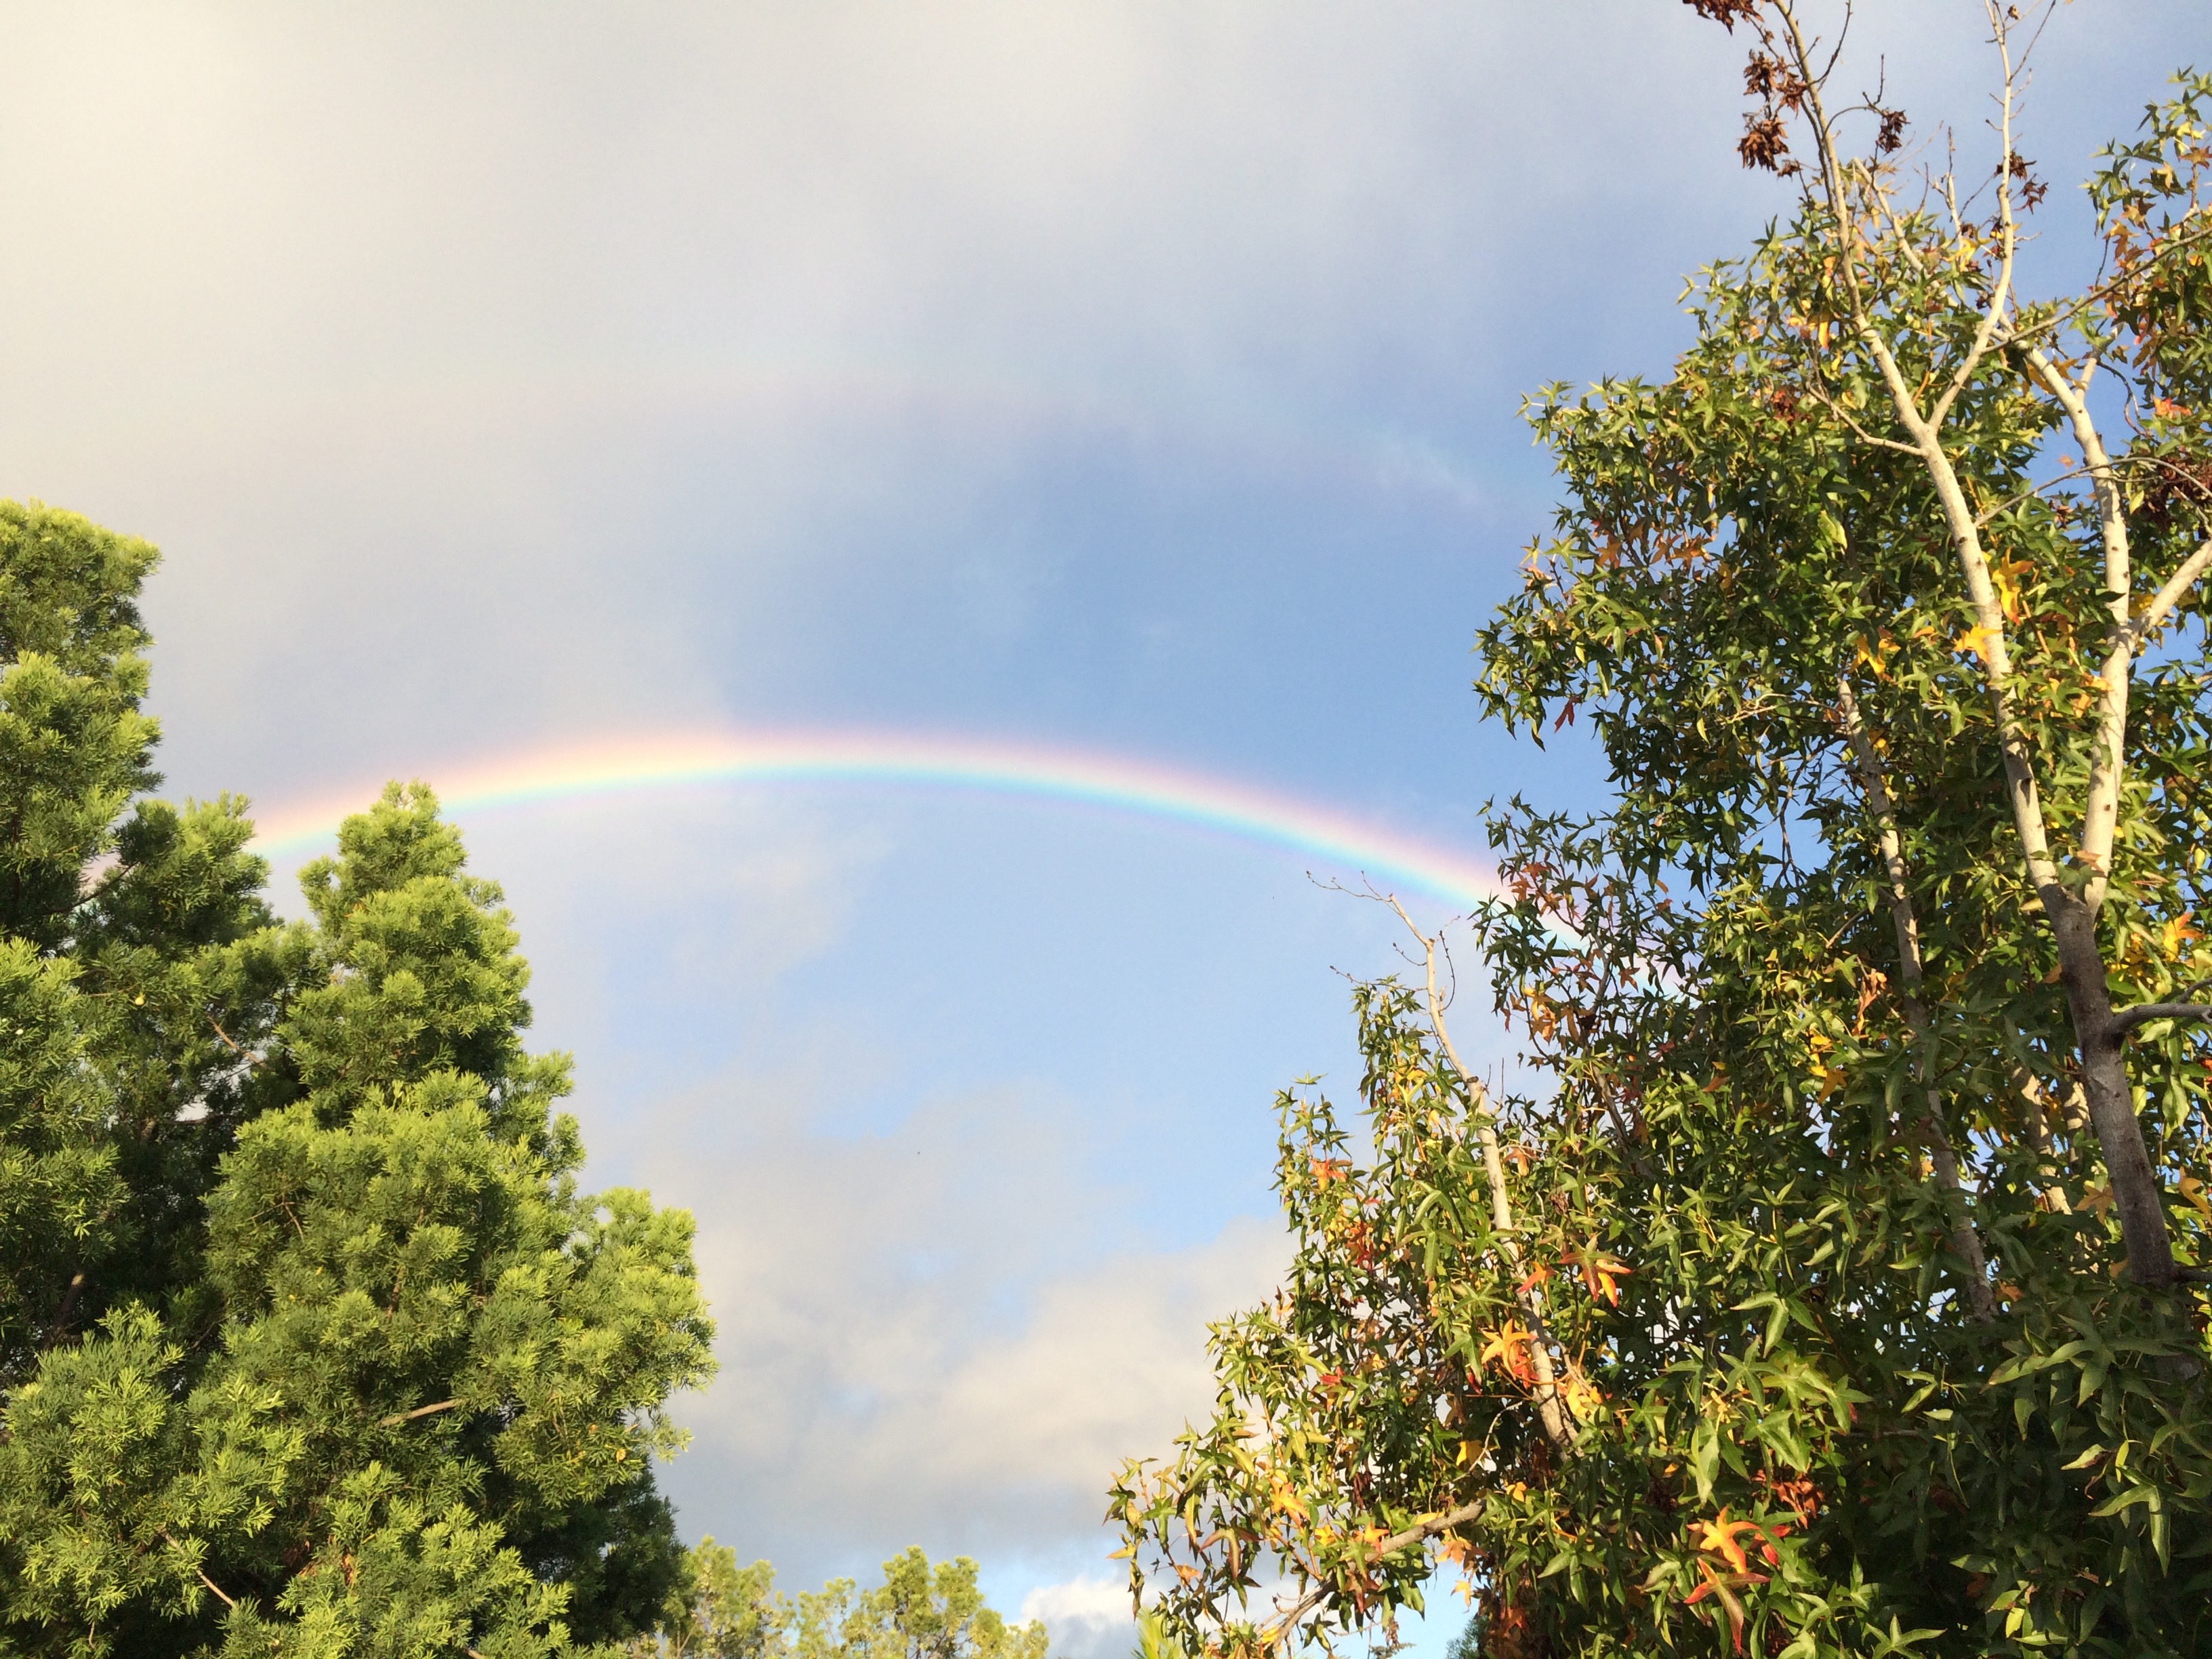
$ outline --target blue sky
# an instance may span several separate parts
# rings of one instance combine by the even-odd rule
[[[1545,380],[1662,371],[1683,338],[1681,275],[1744,244],[1782,199],[1733,165],[1741,47],[1667,0],[1340,5],[1200,0],[2,8],[11,94],[0,106],[0,491],[66,504],[165,548],[149,605],[170,787],[284,802],[360,777],[422,775],[527,746],[680,726],[866,725],[1078,745],[1245,780],[1461,846],[1492,793],[1589,804],[1603,781],[1572,741],[1541,754],[1476,722],[1468,644],[1553,501],[1516,404]],[[697,1443],[666,1474],[685,1518],[808,1585],[907,1546],[978,1555],[1001,1604],[1051,1613],[1068,1650],[1111,1650],[1102,1492],[1118,1456],[1156,1450],[1206,1398],[1202,1325],[1265,1291],[1281,1256],[1267,1186],[1274,1089],[1306,1072],[1350,1079],[1345,978],[1396,965],[1376,908],[1319,890],[1284,855],[1069,808],[851,786],[651,795],[492,815],[470,826],[477,868],[506,882],[537,972],[538,1041],[575,1051],[592,1173],[693,1207],[722,1332],[722,1380],[682,1408]],[[2037,265],[2075,269],[2085,158],[2207,40],[2201,3],[2077,0],[2046,41],[2024,146],[2056,184]],[[1977,4],[1888,0],[1860,7],[1864,81],[1884,53],[1891,100],[1983,143]]]

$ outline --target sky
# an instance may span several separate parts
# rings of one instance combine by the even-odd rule
[[[1167,769],[1474,856],[1486,798],[1595,805],[1603,771],[1571,733],[1541,751],[1478,720],[1469,646],[1555,502],[1517,401],[1548,381],[1663,372],[1685,340],[1683,276],[1744,247],[1784,198],[1735,164],[1741,46],[1668,0],[1064,0],[258,5],[0,5],[0,494],[65,505],[164,549],[147,601],[169,792],[246,792],[272,819],[400,777],[464,781],[520,755],[643,751],[682,734],[873,733]],[[1152,815],[937,784],[825,778],[647,789],[465,812],[475,870],[503,882],[534,969],[535,1042],[574,1053],[590,1176],[693,1210],[722,1371],[676,1410],[695,1442],[663,1474],[686,1528],[774,1560],[791,1589],[873,1567],[906,1545],[977,1557],[999,1606],[1048,1618],[1068,1659],[1124,1651],[1126,1604],[1100,1516],[1119,1460],[1160,1452],[1210,1398],[1204,1327],[1267,1292],[1286,1255],[1269,1188],[1275,1090],[1305,1074],[1352,1095],[1348,981],[1400,969],[1388,914],[1331,887],[1360,868]],[[2075,0],[2045,41],[2022,146],[2055,183],[2030,280],[2079,274],[2085,216],[2069,182],[2212,33],[2200,0]],[[1851,70],[1977,154],[1989,76],[1972,0],[1873,0],[1861,6]],[[1466,1041],[1487,1058],[1510,1049],[1466,1000]]]

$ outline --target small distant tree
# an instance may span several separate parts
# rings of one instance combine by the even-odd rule
[[[1415,930],[1418,980],[1360,989],[1363,1125],[1305,1088],[1285,1095],[1279,1182],[1297,1252],[1281,1296],[1216,1330],[1220,1409],[1162,1466],[1132,1464],[1114,1494],[1137,1588],[1192,1644],[1235,1654],[1380,1630],[1448,1563],[1475,1603],[1470,1655],[2194,1654],[2212,1650],[2212,1407],[2206,1373],[2212,740],[2203,574],[2212,565],[2212,76],[2188,74],[2091,178],[2103,268],[2080,292],[2041,301],[2016,289],[2021,226],[2045,191],[2014,125],[2025,47],[2048,14],[1987,7],[1999,87],[1990,141],[1914,149],[1904,112],[1835,88],[1835,57],[1789,0],[1688,0],[1751,44],[1741,159],[1796,190],[1790,217],[1692,289],[1695,340],[1665,380],[1547,391],[1529,411],[1558,463],[1567,504],[1480,645],[1485,708],[1536,738],[1578,717],[1594,733],[1616,792],[1608,811],[1579,818],[1512,803],[1490,825],[1511,897],[1476,917],[1476,955],[1538,1086],[1486,1089],[1454,1050],[1441,942]]]
[[[0,1655],[188,1655],[520,1658],[626,1637],[652,1621],[682,1558],[650,1466],[679,1438],[663,1415],[669,1395],[708,1376],[710,1331],[690,1259],[691,1219],[633,1192],[581,1193],[566,1057],[526,1052],[527,971],[497,886],[468,874],[460,839],[424,787],[389,788],[302,877],[310,920],[280,925],[259,896],[266,878],[241,801],[174,806],[155,800],[137,594],[154,550],[63,513],[3,504],[0,519]]]
[[[683,1572],[664,1602],[658,1625],[648,1633],[633,1638],[622,1650],[629,1659],[780,1659],[787,1649],[787,1630],[793,1613],[788,1601],[774,1591],[774,1568],[764,1559],[740,1567],[732,1550],[716,1542],[710,1534],[685,1553]]]
[[[821,1591],[789,1599],[773,1590],[774,1571],[765,1560],[740,1569],[733,1552],[708,1538],[687,1554],[685,1580],[671,1595],[656,1631],[633,1641],[624,1651],[634,1659],[684,1659],[687,1656],[713,1656],[714,1659],[1046,1659],[1048,1635],[1041,1621],[1011,1626],[988,1605],[977,1583],[978,1565],[965,1556],[932,1565],[921,1548],[910,1548],[884,1564],[883,1583],[864,1592],[854,1579],[834,1579]]]

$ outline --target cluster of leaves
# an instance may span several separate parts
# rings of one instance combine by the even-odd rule
[[[662,1404],[708,1374],[710,1332],[690,1261],[690,1218],[631,1192],[582,1194],[565,1058],[523,1051],[527,973],[496,886],[465,874],[461,842],[426,789],[391,787],[302,878],[311,919],[283,925],[267,908],[242,802],[125,805],[155,784],[137,593],[154,550],[64,513],[0,506],[0,1655],[544,1656],[625,1637],[653,1620],[683,1561],[650,1462],[678,1443]]]
[[[2185,486],[2207,462],[2212,360],[2202,340],[2212,77],[2188,76],[2091,185],[2108,243],[2107,277],[2070,306],[2010,305],[2010,206],[1984,223],[1899,203],[1893,114],[1872,102],[1869,155],[1844,161],[1788,5],[1698,5],[1784,58],[1819,156],[1796,217],[1692,288],[1696,339],[1668,380],[1547,391],[1529,414],[1557,459],[1569,504],[1480,644],[1486,709],[1538,738],[1579,713],[1612,773],[1610,810],[1575,819],[1511,804],[1490,829],[1510,895],[1476,920],[1495,1000],[1545,1089],[1495,1103],[1458,1066],[1434,994],[1385,981],[1358,994],[1365,1066],[1353,1126],[1309,1087],[1283,1095],[1279,1188],[1297,1253],[1279,1297],[1216,1328],[1219,1409],[1162,1464],[1131,1463],[1113,1494],[1136,1587],[1192,1648],[1231,1655],[1381,1631],[1449,1563],[1475,1604],[1470,1655],[2196,1653],[2212,1644],[2212,1389],[2206,1379],[2208,1248],[2207,824],[2212,738],[2202,590],[2172,582],[2212,559],[2212,512]],[[2163,1273],[2123,1233],[2112,1130],[2084,1099],[2108,1061],[2148,1162]],[[2046,369],[2085,385],[2093,363],[2125,380],[2129,445],[2095,468]],[[2077,849],[2045,881],[2023,851],[2025,824]],[[1899,412],[1937,407],[1931,440]]]
[[[740,1568],[733,1552],[708,1537],[687,1553],[684,1579],[670,1594],[657,1629],[623,1645],[625,1659],[1046,1659],[1048,1635],[1041,1622],[1012,1626],[988,1606],[977,1584],[978,1565],[964,1556],[932,1565],[921,1548],[910,1548],[884,1564],[882,1584],[863,1591],[853,1579],[835,1579],[821,1591],[789,1598],[774,1589],[774,1571],[766,1560]]]

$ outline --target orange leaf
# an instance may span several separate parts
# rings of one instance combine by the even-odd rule
[[[1746,1532],[1759,1535],[1760,1531],[1756,1522],[1747,1520],[1729,1521],[1727,1508],[1723,1506],[1714,1521],[1699,1523],[1699,1549],[1721,1553],[1736,1572],[1749,1571],[1749,1561],[1742,1547],[1735,1540],[1738,1534]]]

